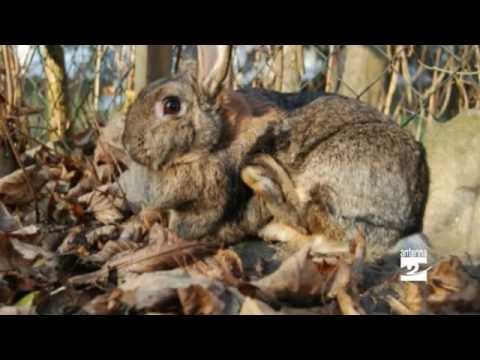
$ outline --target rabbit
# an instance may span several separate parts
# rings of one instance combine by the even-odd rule
[[[206,46],[199,49],[198,75],[188,71],[171,79],[163,79],[153,83],[142,90],[127,112],[122,140],[125,148],[133,161],[146,168],[150,192],[150,206],[169,211],[169,228],[185,239],[199,239],[217,232],[226,223],[236,224],[238,211],[247,206],[250,193],[238,175],[243,162],[256,147],[265,143],[262,139],[271,137],[272,125],[278,118],[277,109],[259,104],[255,105],[255,114],[252,114],[252,107],[240,96],[222,90],[221,85],[226,75],[230,51],[224,47]],[[225,238],[231,231],[235,232],[235,224],[224,230]],[[259,205],[252,204],[251,208],[258,209]],[[262,215],[265,211],[258,210]]]
[[[421,224],[427,198],[429,181],[429,171],[423,146],[386,116],[358,101],[338,96],[325,95],[299,109],[294,110],[285,118],[288,123],[288,136],[279,139],[271,152],[276,159],[255,160],[242,171],[244,181],[258,194],[258,185],[277,181],[278,189],[271,193],[293,194],[289,203],[301,212],[296,217],[303,219],[301,227],[311,234],[328,234],[330,238],[354,238],[359,225],[363,225],[369,246],[369,256],[377,257],[401,238],[421,231]],[[264,238],[289,237],[293,240],[305,238],[305,234],[284,226],[288,224],[284,211],[279,212],[277,205],[276,217],[282,219],[280,227],[278,221],[262,231]],[[250,174],[250,179],[245,180],[245,174]],[[257,179],[252,186],[252,179],[255,175]],[[267,201],[272,205],[271,196]],[[338,225],[344,230],[339,232]]]
[[[427,198],[429,181],[429,171],[423,146],[388,118],[365,104],[338,96],[325,96],[291,113],[287,119],[290,125],[287,140],[281,143],[272,151],[276,160],[261,157],[242,170],[243,180],[258,194],[266,189],[259,189],[259,184],[269,184],[276,181],[278,187],[267,200],[271,207],[273,193],[291,194],[290,201],[299,212],[297,218],[305,219],[301,227],[311,234],[330,233],[329,238],[343,237],[350,239],[354,237],[359,225],[363,225],[369,245],[369,256],[375,257],[382,254],[400,238],[421,231],[421,224]],[[291,227],[285,228],[288,224],[284,211],[279,211],[276,205],[276,217],[282,219],[281,223],[276,222],[262,231],[264,238],[289,237],[293,240],[305,238],[305,234],[294,231]],[[338,232],[338,224],[346,231]]]
[[[190,71],[169,79],[159,80],[144,89],[128,111],[123,138],[124,145],[133,160],[148,169],[152,196],[152,205],[170,211],[169,227],[184,239],[210,238],[219,241],[233,241],[247,235],[255,234],[275,217],[271,201],[265,201],[241,180],[241,171],[260,153],[268,154],[283,168],[295,191],[297,200],[284,202],[294,219],[296,211],[307,211],[298,227],[312,233],[328,232],[332,218],[348,235],[363,223],[368,242],[388,246],[400,237],[419,230],[428,192],[428,171],[423,146],[388,117],[360,101],[337,95],[319,93],[307,94],[284,94],[258,89],[227,90],[222,86],[228,71],[230,60],[230,46],[199,46],[197,75]]]

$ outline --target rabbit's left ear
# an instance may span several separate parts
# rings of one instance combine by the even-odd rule
[[[198,80],[200,85],[205,93],[210,96],[213,97],[217,96],[225,79],[227,78],[230,67],[230,61],[231,57],[232,45],[198,45]]]

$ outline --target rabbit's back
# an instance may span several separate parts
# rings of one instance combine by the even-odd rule
[[[361,218],[371,223],[401,229],[415,226],[416,204],[423,200],[416,198],[416,194],[422,191],[423,183],[419,170],[426,165],[422,150],[399,129],[381,124],[365,124],[344,129],[320,144],[308,155],[299,174],[294,181],[308,192],[314,191],[319,184],[331,190],[331,208],[346,217]]]
[[[253,103],[260,101],[269,104],[281,110],[288,112],[297,110],[311,103],[321,97],[329,95],[323,92],[311,92],[289,93],[284,93],[258,88],[246,88],[238,90],[238,93],[245,97],[248,102]]]
[[[376,110],[358,101],[338,96],[324,96],[293,112],[289,120],[289,131],[278,144],[275,156],[290,174],[305,202],[321,203],[336,220],[353,233],[359,224],[367,225],[367,239],[372,244],[377,242],[387,246],[402,236],[419,230],[428,192],[428,170],[423,147],[407,132],[402,129],[394,122]]]

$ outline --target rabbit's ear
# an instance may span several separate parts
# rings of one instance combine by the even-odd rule
[[[198,80],[200,85],[207,95],[214,97],[218,94],[222,84],[227,77],[229,71],[232,46],[230,45],[198,45]]]

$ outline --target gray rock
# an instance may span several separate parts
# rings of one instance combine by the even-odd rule
[[[431,250],[430,246],[429,241],[425,234],[418,233],[420,234],[415,234],[408,237],[402,239],[391,248],[388,252],[388,254],[398,254],[402,250],[412,249],[413,250]]]
[[[429,197],[424,220],[424,231],[430,240],[435,251],[442,255],[456,255],[461,257],[467,253],[473,256],[480,256],[480,111],[473,110],[462,114],[445,124],[435,123],[430,126],[425,137],[424,143],[426,148],[431,174],[431,181]]]

